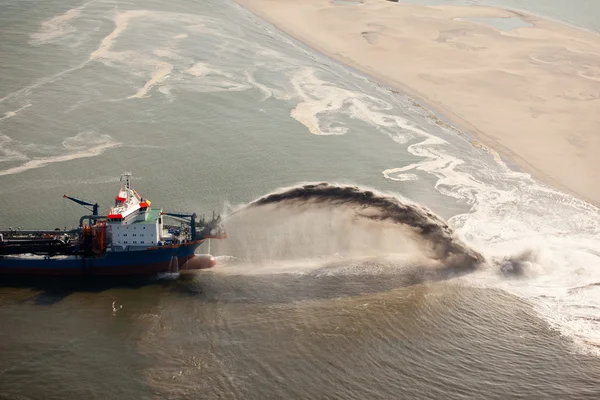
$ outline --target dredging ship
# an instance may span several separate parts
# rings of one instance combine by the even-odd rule
[[[85,215],[80,218],[79,227],[72,230],[26,230],[16,229],[0,230],[0,274],[19,275],[101,275],[109,276],[138,275],[150,275],[163,272],[183,272],[214,267],[216,263],[215,258],[208,254],[196,255],[195,250],[206,240],[227,238],[227,234],[221,225],[221,217],[213,215],[211,220],[198,219],[196,214],[172,213],[151,207],[151,201],[140,196],[131,186],[131,173],[121,175],[121,187],[115,199],[115,204],[105,216],[98,215],[98,204],[89,202],[65,195],[65,198],[87,207],[91,207],[92,215]],[[176,223],[170,225],[165,222],[165,218]]]

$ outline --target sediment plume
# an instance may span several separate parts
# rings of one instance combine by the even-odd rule
[[[458,268],[462,271],[471,271],[484,262],[484,257],[461,241],[450,227],[430,210],[398,197],[354,186],[323,183],[312,183],[279,190],[253,201],[232,213],[227,224],[241,225],[243,220],[249,227],[246,237],[247,243],[237,242],[237,248],[246,247],[247,251],[243,256],[255,251],[255,247],[264,247],[271,258],[283,258],[298,249],[293,256],[299,256],[304,253],[312,256],[325,254],[326,249],[335,254],[373,250],[370,254],[404,252],[419,253],[429,260],[436,261],[446,267]],[[314,248],[320,249],[317,254],[313,253]],[[283,230],[280,225],[287,225]]]

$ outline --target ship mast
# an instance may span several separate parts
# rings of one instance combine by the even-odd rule
[[[131,182],[130,184],[132,173],[130,172],[126,172],[121,175],[121,180],[122,182],[124,177],[125,179],[125,188],[127,189],[131,189]]]

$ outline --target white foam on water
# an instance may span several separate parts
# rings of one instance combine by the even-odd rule
[[[80,69],[84,67],[87,62],[86,62],[71,68],[69,68],[51,76],[45,77],[38,80],[31,84],[13,92],[9,93],[0,99],[0,103],[11,100],[16,98],[19,99],[26,98],[33,90],[45,85],[52,83],[64,76],[70,73]]]
[[[416,174],[408,174],[402,173],[407,169],[404,167],[400,168],[387,169],[382,172],[385,178],[396,181],[415,181],[419,179]]]
[[[548,322],[585,349],[600,354],[600,290],[595,289],[600,280],[600,213],[596,207],[537,182],[527,174],[511,170],[494,152],[485,151],[493,156],[486,159],[473,148],[466,154],[444,140],[413,127],[410,132],[423,138],[420,142],[408,146],[407,151],[424,159],[419,162],[383,171],[384,177],[393,180],[405,180],[410,177],[407,171],[418,170],[437,177],[436,188],[442,193],[471,205],[470,212],[451,218],[449,222],[457,232],[489,258],[492,265],[485,273],[471,275],[465,279],[473,283],[504,289],[510,293],[530,301]],[[524,263],[525,269],[518,277],[507,276],[501,271],[502,259],[517,256],[525,252],[544,255]],[[572,291],[578,287],[593,287],[594,290]],[[456,140],[467,140],[457,135]],[[366,122],[375,119],[362,119]],[[408,128],[397,123],[403,129]],[[449,135],[453,132],[445,129]]]
[[[315,70],[312,68],[305,68],[294,75],[292,79],[292,84],[296,93],[302,100],[291,112],[291,116],[299,122],[306,126],[310,132],[316,135],[342,135],[346,133],[348,128],[340,126],[331,127],[327,122],[326,118],[319,119],[317,114],[322,113],[322,114],[339,111],[342,109],[348,96],[344,89],[331,85],[327,85],[326,83],[315,76]]]
[[[142,77],[146,78],[144,85],[126,99],[139,99],[149,97],[151,89],[158,86],[158,92],[166,96],[169,102],[173,101],[178,90],[205,92],[232,91],[248,90],[251,86],[237,71],[230,73],[207,62],[193,59],[194,54],[185,48],[180,48],[180,41],[193,35],[212,39],[223,37],[225,43],[229,40],[239,40],[222,32],[219,21],[200,15],[152,11],[148,10],[132,10],[119,13],[114,17],[115,29],[103,39],[101,44],[90,56],[90,60],[96,60],[112,68],[118,68],[134,76],[136,80]],[[132,50],[115,51],[113,48],[117,40],[122,39],[128,43],[132,41],[131,35],[139,34],[139,24],[150,24],[161,27],[170,34],[161,35],[160,31],[152,32],[157,36],[151,40],[144,38],[141,45]]]
[[[529,178],[527,182],[516,182],[512,191],[499,192],[491,185],[480,192],[475,192],[476,197],[471,214],[456,217],[454,222],[463,234],[477,239],[478,247],[492,259],[493,268],[486,273],[469,278],[475,283],[501,288],[517,296],[528,299],[550,323],[564,334],[572,338],[588,350],[600,355],[600,293],[593,290],[575,290],[581,287],[592,287],[600,281],[600,234],[598,212],[596,208],[565,194],[543,188]],[[503,267],[503,259],[517,257],[529,252],[536,255],[522,264],[522,271],[516,276],[502,274],[497,267]]]
[[[202,62],[198,62],[193,65],[185,70],[186,73],[196,77],[203,76],[207,75],[213,71],[213,69],[208,66],[208,64]]]
[[[143,53],[135,51],[122,51],[120,52],[108,52],[103,55],[101,62],[107,66],[114,68],[122,69],[133,75],[135,81],[141,80],[145,80],[143,86],[137,89],[135,93],[125,98],[127,99],[142,99],[150,96],[150,91],[155,87],[159,87],[164,84],[169,79],[174,70],[174,65],[159,58],[154,58]]]
[[[119,14],[114,18],[115,26],[114,30],[102,40],[100,45],[90,56],[90,60],[95,60],[99,58],[106,57],[110,58],[110,51],[114,42],[127,28],[131,20],[137,18],[148,15],[148,10],[129,10]]]
[[[70,179],[72,180],[59,179],[27,180],[27,184],[23,186],[35,185],[38,190],[45,189],[63,188],[66,186],[96,186],[110,183],[114,184],[119,182],[119,178],[114,176],[110,176],[99,176],[94,178],[86,179]]]
[[[157,273],[157,279],[159,280],[174,281],[179,279],[181,275],[177,272],[159,272],[161,273]]]
[[[387,121],[379,118],[382,114],[370,112],[372,108],[377,109],[382,103],[377,99],[365,94],[361,94],[338,86],[317,77],[315,68],[305,67],[293,72],[291,80],[295,96],[302,101],[292,110],[291,116],[308,128],[310,132],[316,135],[342,135],[348,132],[348,127],[338,125],[343,124],[339,116],[346,115],[351,118],[358,119],[383,126],[389,125]]]
[[[262,97],[261,101],[264,101],[274,96],[274,90],[259,82],[255,79],[251,72],[247,71],[246,74],[246,78],[248,82],[249,83],[254,87],[263,93],[263,97]]]
[[[97,0],[91,0],[75,8],[67,10],[64,14],[58,15],[42,22],[40,28],[37,32],[30,34],[30,39],[29,43],[34,46],[44,45],[61,41],[67,38],[71,38],[75,37],[75,45],[79,45],[83,41],[83,37],[87,36],[87,32],[76,34],[78,35],[73,35],[77,30],[77,28],[71,24],[82,16],[82,11],[86,9],[89,5],[95,2]]]
[[[157,88],[158,92],[164,95],[167,103],[171,103],[175,100],[175,96],[173,92],[173,87],[167,83],[163,83],[162,85]]]
[[[92,157],[100,155],[106,150],[120,146],[120,143],[113,140],[111,136],[104,134],[97,134],[93,132],[82,132],[73,137],[65,139],[62,144],[62,149],[68,153],[54,156],[42,157],[30,159],[24,156],[27,161],[16,167],[9,168],[4,170],[0,170],[0,176],[17,174],[32,169],[44,167],[49,164],[69,161],[82,158]]]
[[[134,73],[142,73],[149,76],[143,87],[139,88],[136,93],[126,98],[129,99],[140,99],[148,96],[149,91],[154,87],[164,82],[173,70],[173,65],[160,59],[165,58],[177,59],[177,54],[167,48],[157,48],[150,52],[152,54],[145,54],[140,51],[113,51],[112,48],[115,42],[127,29],[132,21],[136,19],[146,18],[154,14],[147,10],[129,10],[116,15],[114,19],[115,27],[113,31],[103,38],[100,45],[95,51],[91,53],[89,59],[90,61],[97,60],[103,62],[108,66],[123,65],[135,71]],[[152,55],[158,57],[153,59]]]
[[[134,95],[127,97],[130,98],[142,98],[147,96],[149,90],[155,86],[162,83],[166,79],[173,69],[173,65],[168,63],[160,63],[157,67],[155,72],[154,72],[149,80],[145,83],[144,87],[140,88]]]
[[[13,111],[6,112],[4,116],[2,117],[0,117],[0,122],[13,117],[23,110],[31,106],[31,103],[29,103]]]
[[[94,146],[115,145],[117,144],[111,136],[106,134],[98,134],[95,132],[81,132],[74,136],[66,138],[62,143],[63,147],[70,150],[79,150],[88,148],[90,145]]]
[[[171,59],[173,60],[177,60],[181,59],[181,56],[180,56],[171,49],[167,48],[161,48],[154,50],[152,53],[158,57]]]
[[[14,143],[13,139],[5,135],[0,132],[0,162],[9,162],[27,160],[27,156],[14,148]]]
[[[56,146],[38,143],[27,143],[20,141],[14,141],[12,144],[12,148],[28,156],[24,159],[29,159],[34,158],[35,155],[52,155],[60,153],[61,149]]]
[[[55,42],[76,31],[77,29],[69,23],[81,15],[81,8],[75,8],[69,10],[63,14],[52,18],[43,22],[42,23],[39,31],[30,35],[30,44],[35,45],[40,45]]]
[[[197,92],[204,93],[227,91],[244,91],[250,89],[253,85],[244,79],[244,75],[241,74],[238,76],[218,68],[205,62],[196,62],[191,66],[184,70],[185,74],[192,76],[192,80],[185,78],[181,78],[178,80],[180,83],[179,87],[186,90],[192,90]]]

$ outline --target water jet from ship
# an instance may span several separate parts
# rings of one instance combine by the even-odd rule
[[[442,219],[426,208],[395,195],[387,194],[355,186],[324,183],[315,183],[296,186],[279,190],[264,196],[236,210],[227,217],[224,223],[228,231],[233,233],[227,242],[219,243],[218,253],[233,257],[237,264],[246,264],[250,270],[258,265],[289,265],[290,260],[310,260],[329,270],[346,264],[389,266],[393,263],[414,275],[416,270],[423,270],[418,276],[424,280],[430,277],[443,278],[473,271],[484,262],[484,257],[461,240]]]

